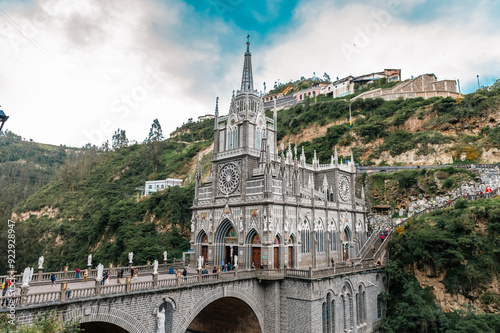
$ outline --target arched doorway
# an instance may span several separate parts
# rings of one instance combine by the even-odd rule
[[[95,322],[90,322],[80,323],[80,328],[84,330],[84,332],[89,333],[99,333],[103,332],[112,333],[128,333],[128,331],[114,324],[109,323],[105,322],[93,321]]]
[[[352,235],[350,230],[348,226],[344,229],[343,236],[343,260],[346,261],[351,257],[352,257],[351,249],[352,243]]]
[[[214,265],[221,265],[224,260],[225,265],[229,262],[233,263],[233,256],[238,253],[238,237],[233,224],[227,218],[218,226],[215,236],[215,248]]]
[[[247,264],[248,262],[247,268],[251,268],[253,263],[256,269],[260,269],[261,265],[261,240],[259,235],[255,229],[252,229],[248,234],[246,238],[247,250]]]
[[[281,267],[281,249],[282,239],[280,235],[278,233],[275,237],[273,245],[274,257],[274,269],[280,269]]]
[[[203,229],[198,234],[196,242],[198,245],[198,256],[202,256],[204,259],[204,266],[208,259],[208,236]]]
[[[288,245],[288,268],[294,268],[294,264],[295,260],[294,259],[295,255],[294,251],[295,247],[294,248],[295,241],[295,237],[292,233],[289,238]]]
[[[239,298],[233,297],[223,297],[212,302],[202,309],[191,322],[188,327],[186,333],[194,332],[201,333],[216,332],[226,333],[238,332],[247,333],[261,332],[259,321],[256,314],[248,304]],[[227,312],[230,308],[230,314]]]

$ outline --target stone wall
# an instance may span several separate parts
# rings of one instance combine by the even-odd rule
[[[434,75],[423,74],[414,79],[401,82],[391,88],[385,89],[380,88],[363,93],[353,98],[353,100],[360,98],[382,98],[385,100],[396,100],[399,98],[405,98],[403,99],[421,97],[425,99],[433,97],[450,97],[457,98],[461,95],[457,92],[456,83],[454,80],[445,80],[437,81]]]

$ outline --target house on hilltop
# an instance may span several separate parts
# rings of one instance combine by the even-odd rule
[[[350,75],[349,76],[333,82],[321,88],[320,94],[331,96],[334,98],[345,96],[354,93],[354,77]]]
[[[164,190],[169,187],[174,186],[181,186],[183,181],[181,180],[183,179],[175,179],[169,178],[162,180],[151,181],[147,181],[146,180],[144,189],[140,190],[143,191],[143,195],[147,196],[152,194],[152,193]]]
[[[382,98],[385,100],[395,100],[399,98],[412,98],[421,97],[425,99],[438,96],[441,97],[449,97],[458,98],[460,95],[457,89],[457,84],[455,80],[440,80],[439,82],[434,74],[422,74],[416,78],[403,81],[391,88],[383,89],[381,88],[369,91],[361,94],[352,99],[353,100],[360,98]]]

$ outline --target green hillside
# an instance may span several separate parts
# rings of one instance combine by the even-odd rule
[[[67,262],[72,267],[85,264],[87,255],[92,252],[96,262],[113,263],[124,262],[127,252],[134,251],[137,263],[145,263],[147,259],[159,258],[165,249],[169,251],[169,258],[180,257],[180,253],[188,248],[189,223],[190,217],[189,208],[192,203],[194,191],[188,180],[185,187],[175,187],[145,198],[140,198],[140,191],[136,189],[144,186],[145,180],[152,180],[186,176],[197,153],[211,144],[213,132],[213,122],[187,123],[181,130],[191,129],[191,136],[181,137],[177,136],[171,139],[127,146],[110,151],[104,150],[95,150],[74,161],[68,160],[51,181],[16,207],[14,216],[17,221],[16,227],[18,267],[34,265],[41,254],[45,255],[47,270],[60,270]],[[210,127],[210,131],[203,130]]]
[[[62,146],[55,146],[23,140],[20,136],[8,131],[0,133],[0,222],[0,248],[7,249],[7,221],[11,216],[14,207],[47,184],[54,178],[58,170],[68,161],[75,161],[87,153],[87,149],[79,149]],[[0,264],[0,270],[5,273],[7,261],[6,258]]]

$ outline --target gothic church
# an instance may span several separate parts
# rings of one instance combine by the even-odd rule
[[[307,163],[303,148],[298,155],[297,147],[277,150],[277,114],[274,108],[273,118],[266,117],[262,96],[253,86],[252,66],[249,40],[247,42],[240,90],[233,92],[228,115],[219,116],[218,99],[215,110],[213,159],[210,174],[203,185],[200,162],[197,167],[194,203],[192,207],[191,245],[197,259],[201,255],[212,267],[230,262],[243,269],[257,268],[274,269],[286,268],[293,269],[330,267],[332,259],[337,263],[356,257],[366,239],[367,229],[363,189],[355,190],[356,167],[352,159],[345,163],[338,159],[336,150],[328,164],[321,164],[314,153],[311,165]]]

